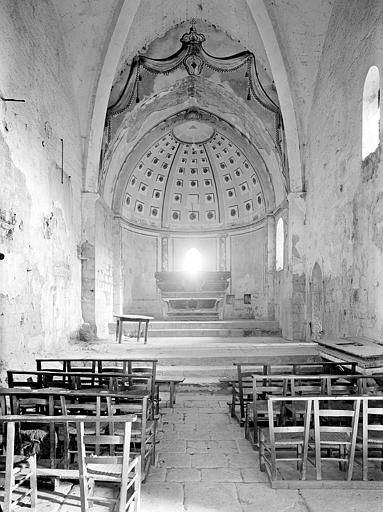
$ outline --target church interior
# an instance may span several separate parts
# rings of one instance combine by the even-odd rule
[[[19,510],[66,512],[83,511],[172,512],[275,512],[290,509],[298,512],[383,510],[383,176],[381,159],[380,76],[383,72],[383,2],[373,0],[0,0],[0,506],[4,512]],[[105,449],[112,438],[117,447]],[[97,460],[104,468],[94,473]]]

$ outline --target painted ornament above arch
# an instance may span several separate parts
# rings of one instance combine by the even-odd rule
[[[195,21],[192,21],[191,29],[180,38],[181,46],[176,52],[165,58],[158,59],[138,54],[132,61],[128,77],[117,100],[108,107],[106,117],[106,137],[108,144],[111,139],[113,118],[117,117],[127,112],[136,103],[140,103],[140,84],[145,78],[145,72],[156,75],[160,74],[168,75],[180,68],[184,68],[190,77],[197,77],[201,76],[205,67],[217,73],[226,73],[235,72],[243,68],[246,80],[247,100],[253,99],[267,111],[273,114],[275,118],[275,144],[280,152],[284,151],[284,133],[283,122],[280,107],[268,94],[261,83],[254,54],[248,50],[224,57],[216,57],[207,52],[203,46],[206,39],[203,33],[198,33],[195,27]]]

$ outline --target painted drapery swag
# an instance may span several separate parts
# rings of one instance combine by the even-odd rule
[[[237,71],[241,68],[245,68],[245,76],[247,80],[247,100],[255,100],[264,108],[275,115],[275,126],[274,141],[281,158],[283,170],[286,180],[287,168],[287,160],[285,148],[285,139],[282,116],[280,108],[267,93],[261,83],[257,69],[255,57],[251,51],[245,51],[225,57],[216,57],[210,54],[204,49],[203,44],[206,40],[203,34],[197,32],[193,23],[188,33],[183,34],[180,40],[182,46],[177,52],[166,58],[156,59],[142,55],[138,55],[133,58],[128,78],[118,99],[108,107],[106,117],[106,137],[108,144],[111,140],[112,128],[112,119],[126,112],[131,106],[133,102],[140,103],[140,83],[145,71],[154,74],[161,74],[168,75],[181,67],[185,68],[189,76],[199,76],[205,67],[217,72],[224,73]]]

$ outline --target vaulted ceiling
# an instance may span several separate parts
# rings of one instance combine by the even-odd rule
[[[84,190],[100,191],[106,200],[130,219],[158,226],[172,226],[190,223],[190,208],[192,156],[190,144],[176,138],[173,128],[164,131],[165,135],[176,146],[168,176],[177,177],[177,168],[181,167],[180,154],[189,148],[183,181],[189,185],[183,192],[179,220],[172,224],[172,214],[164,216],[164,203],[153,218],[156,206],[148,198],[156,189],[153,181],[149,182],[145,199],[139,190],[129,189],[132,177],[137,174],[137,187],[144,182],[139,176],[137,165],[142,161],[146,171],[150,168],[144,156],[151,151],[160,160],[162,145],[160,136],[154,141],[154,131],[169,118],[191,107],[204,110],[231,125],[230,136],[213,126],[215,142],[223,135],[227,151],[230,141],[234,153],[227,153],[226,161],[219,162],[213,149],[213,138],[201,144],[204,154],[211,153],[210,173],[215,184],[212,189],[199,195],[199,219],[222,226],[233,221],[244,223],[256,219],[258,213],[258,192],[252,185],[252,175],[260,171],[269,187],[262,208],[271,208],[281,202],[288,191],[300,191],[304,186],[300,149],[304,142],[321,54],[334,1],[330,0],[274,0],[226,0],[185,0],[153,2],[149,0],[114,0],[107,3],[103,0],[52,0],[61,21],[64,42],[72,68],[74,96],[78,106],[80,127],[84,142]],[[230,77],[210,71],[196,85],[197,94],[186,94],[188,76],[183,69],[165,76],[152,76],[142,85],[139,101],[114,124],[113,138],[104,149],[102,171],[99,175],[99,164],[107,108],[120,94],[130,70],[132,59],[140,53],[157,59],[167,57],[179,48],[179,39],[188,29],[193,18],[197,20],[197,29],[205,34],[208,53],[222,57],[248,49],[255,55],[261,80],[266,92],[280,106],[284,121],[290,172],[286,172],[275,147],[272,118],[255,103],[246,101],[246,79],[240,72]],[[225,194],[228,185],[222,181],[221,162],[228,166],[238,201],[234,205]],[[177,211],[170,198],[177,194],[172,180],[162,190],[167,212]],[[236,138],[248,141],[239,150],[242,168],[230,162],[230,155],[235,156],[237,144],[233,139],[233,132]],[[242,162],[251,160],[254,152],[258,157],[260,169],[244,170]],[[249,190],[245,198],[241,196],[241,185],[234,173],[240,168]],[[126,177],[125,199],[131,195],[131,205],[122,202],[121,177],[122,168]],[[208,194],[215,194],[216,202],[212,208],[205,202]],[[141,198],[145,215],[137,210]],[[234,206],[238,214],[231,216]],[[198,169],[198,176],[203,167],[202,162]],[[126,146],[122,151],[122,140]]]
[[[136,225],[176,231],[194,230],[203,231],[247,225],[263,218],[266,211],[264,189],[269,203],[271,190],[262,165],[258,171],[255,166],[258,159],[249,158],[231,137],[231,130],[217,122],[211,123],[209,117],[195,110],[191,110],[180,116],[180,121],[150,144],[143,154],[134,154],[136,161],[133,165],[123,164],[120,173],[119,186],[123,192],[117,195],[122,203],[115,205],[115,210],[121,214],[123,218]]]

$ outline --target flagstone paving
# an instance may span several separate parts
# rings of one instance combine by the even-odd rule
[[[275,490],[270,487],[266,474],[260,471],[258,454],[244,438],[243,428],[229,414],[227,403],[231,397],[225,395],[202,393],[178,393],[175,409],[161,408],[161,419],[158,430],[157,467],[153,468],[142,488],[141,512],[345,512],[383,512],[383,491],[326,489],[320,490]]]
[[[193,393],[178,393],[175,409],[161,408],[161,418],[158,429],[157,466],[152,468],[146,481],[142,486],[141,512],[353,512],[383,512],[383,491],[327,489],[287,490],[283,489],[274,490],[270,487],[265,473],[260,471],[258,454],[244,438],[243,428],[229,415],[227,403],[230,397],[221,394]],[[38,512],[80,512],[79,484],[62,481],[53,493],[39,491]],[[98,487],[98,493],[103,496],[111,496],[112,489]],[[93,512],[104,512],[108,508],[96,505]],[[29,508],[21,507],[16,510],[21,512]]]

